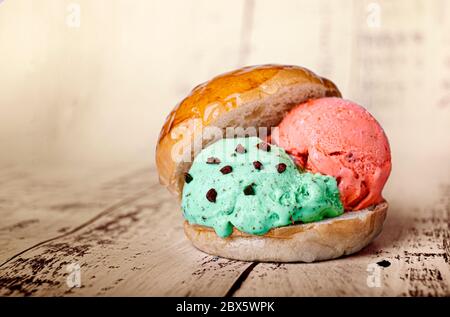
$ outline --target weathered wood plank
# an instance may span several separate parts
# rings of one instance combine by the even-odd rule
[[[194,249],[184,237],[181,217],[177,200],[170,196],[164,188],[154,184],[145,196],[108,212],[95,221],[75,232],[38,246],[14,259],[0,268],[0,294],[5,295],[194,295],[225,295],[239,276],[251,263],[226,260],[206,255]],[[80,265],[81,288],[68,288],[66,280],[69,275],[66,270],[70,264]]]
[[[97,185],[79,191],[82,197],[89,197],[99,202],[118,200],[115,204],[90,215],[86,220],[75,213],[86,214],[78,205],[68,207],[73,214],[64,220],[71,225],[71,231],[55,234],[50,226],[61,223],[61,217],[52,222],[49,211],[42,210],[41,218],[48,226],[34,227],[36,223],[20,220],[24,223],[2,231],[2,239],[8,238],[11,244],[17,231],[25,235],[29,244],[32,234],[25,234],[28,227],[30,233],[36,232],[38,236],[52,236],[50,241],[38,240],[39,244],[8,262],[0,268],[0,295],[185,295],[281,296],[330,295],[336,296],[371,295],[409,296],[426,295],[449,295],[450,269],[449,263],[450,253],[449,241],[450,187],[444,185],[441,200],[432,207],[407,210],[395,204],[391,207],[384,231],[374,243],[356,255],[336,260],[310,264],[256,264],[222,259],[206,255],[194,249],[184,237],[182,230],[182,221],[177,200],[155,182],[155,173],[138,170],[125,176],[104,182],[98,177]],[[67,283],[70,265],[79,265],[81,287],[70,288]],[[379,272],[380,287],[366,283],[370,275],[376,278]],[[43,203],[48,196],[44,190],[36,194],[35,201]],[[248,276],[242,280],[236,290],[236,282],[246,269],[251,269]],[[60,199],[66,199],[75,193],[69,191]],[[14,224],[14,215],[8,215],[10,221]],[[48,230],[45,234],[38,230]],[[368,269],[376,270],[371,274]]]
[[[107,166],[102,168],[96,167],[73,166],[69,168],[65,167],[46,166],[32,167],[11,168],[0,172],[0,265],[15,254],[37,243],[71,231],[75,228],[109,207],[127,198],[132,197],[157,182],[155,174],[148,168]]]

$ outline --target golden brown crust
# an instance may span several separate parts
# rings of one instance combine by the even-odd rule
[[[290,100],[299,103],[307,99],[328,96],[342,96],[336,86],[329,80],[318,76],[305,68],[296,66],[274,65],[262,65],[253,67],[246,67],[218,76],[207,82],[195,87],[191,93],[175,107],[168,116],[160,134],[156,151],[156,161],[161,183],[166,186],[174,193],[180,193],[183,184],[180,179],[183,171],[186,171],[190,164],[182,165],[174,159],[172,154],[175,144],[189,137],[182,131],[187,129],[190,133],[199,132],[205,127],[214,126],[223,129],[227,127],[227,122],[219,122],[224,115],[236,112],[237,116],[239,110],[248,107],[253,108],[252,114],[252,125],[255,121],[255,117],[260,117],[263,122],[268,116],[263,117],[260,107],[270,107],[282,109],[278,111],[273,111],[270,124],[278,123],[289,109],[297,105],[293,103],[285,104]],[[282,93],[292,95],[284,104],[278,97]],[[241,127],[243,124],[234,124]]]
[[[310,262],[331,259],[357,252],[367,245],[381,232],[388,208],[388,203],[384,202],[375,206],[359,211],[345,213],[338,217],[314,223],[293,225],[271,229],[268,233],[262,236],[250,235],[235,229],[229,237],[221,238],[215,234],[213,229],[197,225],[192,225],[186,222],[184,226],[186,235],[198,249],[210,254],[232,259],[248,261],[287,262]]]

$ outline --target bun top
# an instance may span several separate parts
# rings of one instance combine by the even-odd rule
[[[201,149],[223,137],[228,137],[252,135],[260,135],[260,127],[269,129],[276,126],[290,109],[306,100],[331,96],[341,97],[339,90],[330,80],[323,78],[304,68],[296,66],[276,65],[263,65],[259,66],[246,67],[220,75],[194,88],[191,93],[176,106],[167,117],[160,133],[156,150],[156,162],[161,184],[165,185],[172,193],[181,194],[184,182],[184,172],[188,171],[194,157]]]

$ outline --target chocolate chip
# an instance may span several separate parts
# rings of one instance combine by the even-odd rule
[[[211,188],[206,194],[206,199],[207,197],[208,201],[215,203],[216,201],[217,193],[215,189],[213,188]]]
[[[220,169],[220,172],[225,175],[226,174],[228,174],[232,172],[232,167],[229,165],[227,165]]]
[[[276,166],[278,173],[283,173],[285,171],[287,166],[285,165],[287,164],[281,163],[280,163]]]
[[[245,195],[255,195],[255,192],[253,186],[251,185],[253,184],[249,185],[245,187],[243,192],[244,192]]]
[[[257,146],[258,149],[263,151],[270,152],[271,148],[269,144],[265,142],[260,142],[262,143],[258,143]]]
[[[260,161],[254,161],[253,164],[254,168],[258,170],[261,170],[263,165],[262,164]]]
[[[189,173],[185,173],[184,176],[185,181],[187,184],[191,182],[193,179],[193,178]]]
[[[209,164],[220,164],[220,162],[221,162],[219,158],[215,157],[210,157],[208,158],[206,163]]]
[[[245,147],[240,144],[238,144],[235,149],[236,152],[240,154],[242,154],[246,153],[246,151]]]

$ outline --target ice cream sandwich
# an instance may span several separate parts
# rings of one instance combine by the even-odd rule
[[[383,129],[370,113],[356,103],[343,99],[337,87],[330,81],[300,66],[264,65],[243,68],[216,77],[198,86],[171,111],[161,131],[156,151],[156,161],[161,183],[181,199],[181,211],[185,220],[184,228],[186,235],[197,249],[210,254],[238,260],[285,262],[310,262],[335,258],[359,251],[368,244],[381,232],[388,206],[381,193],[391,170],[391,159],[389,143]]]

